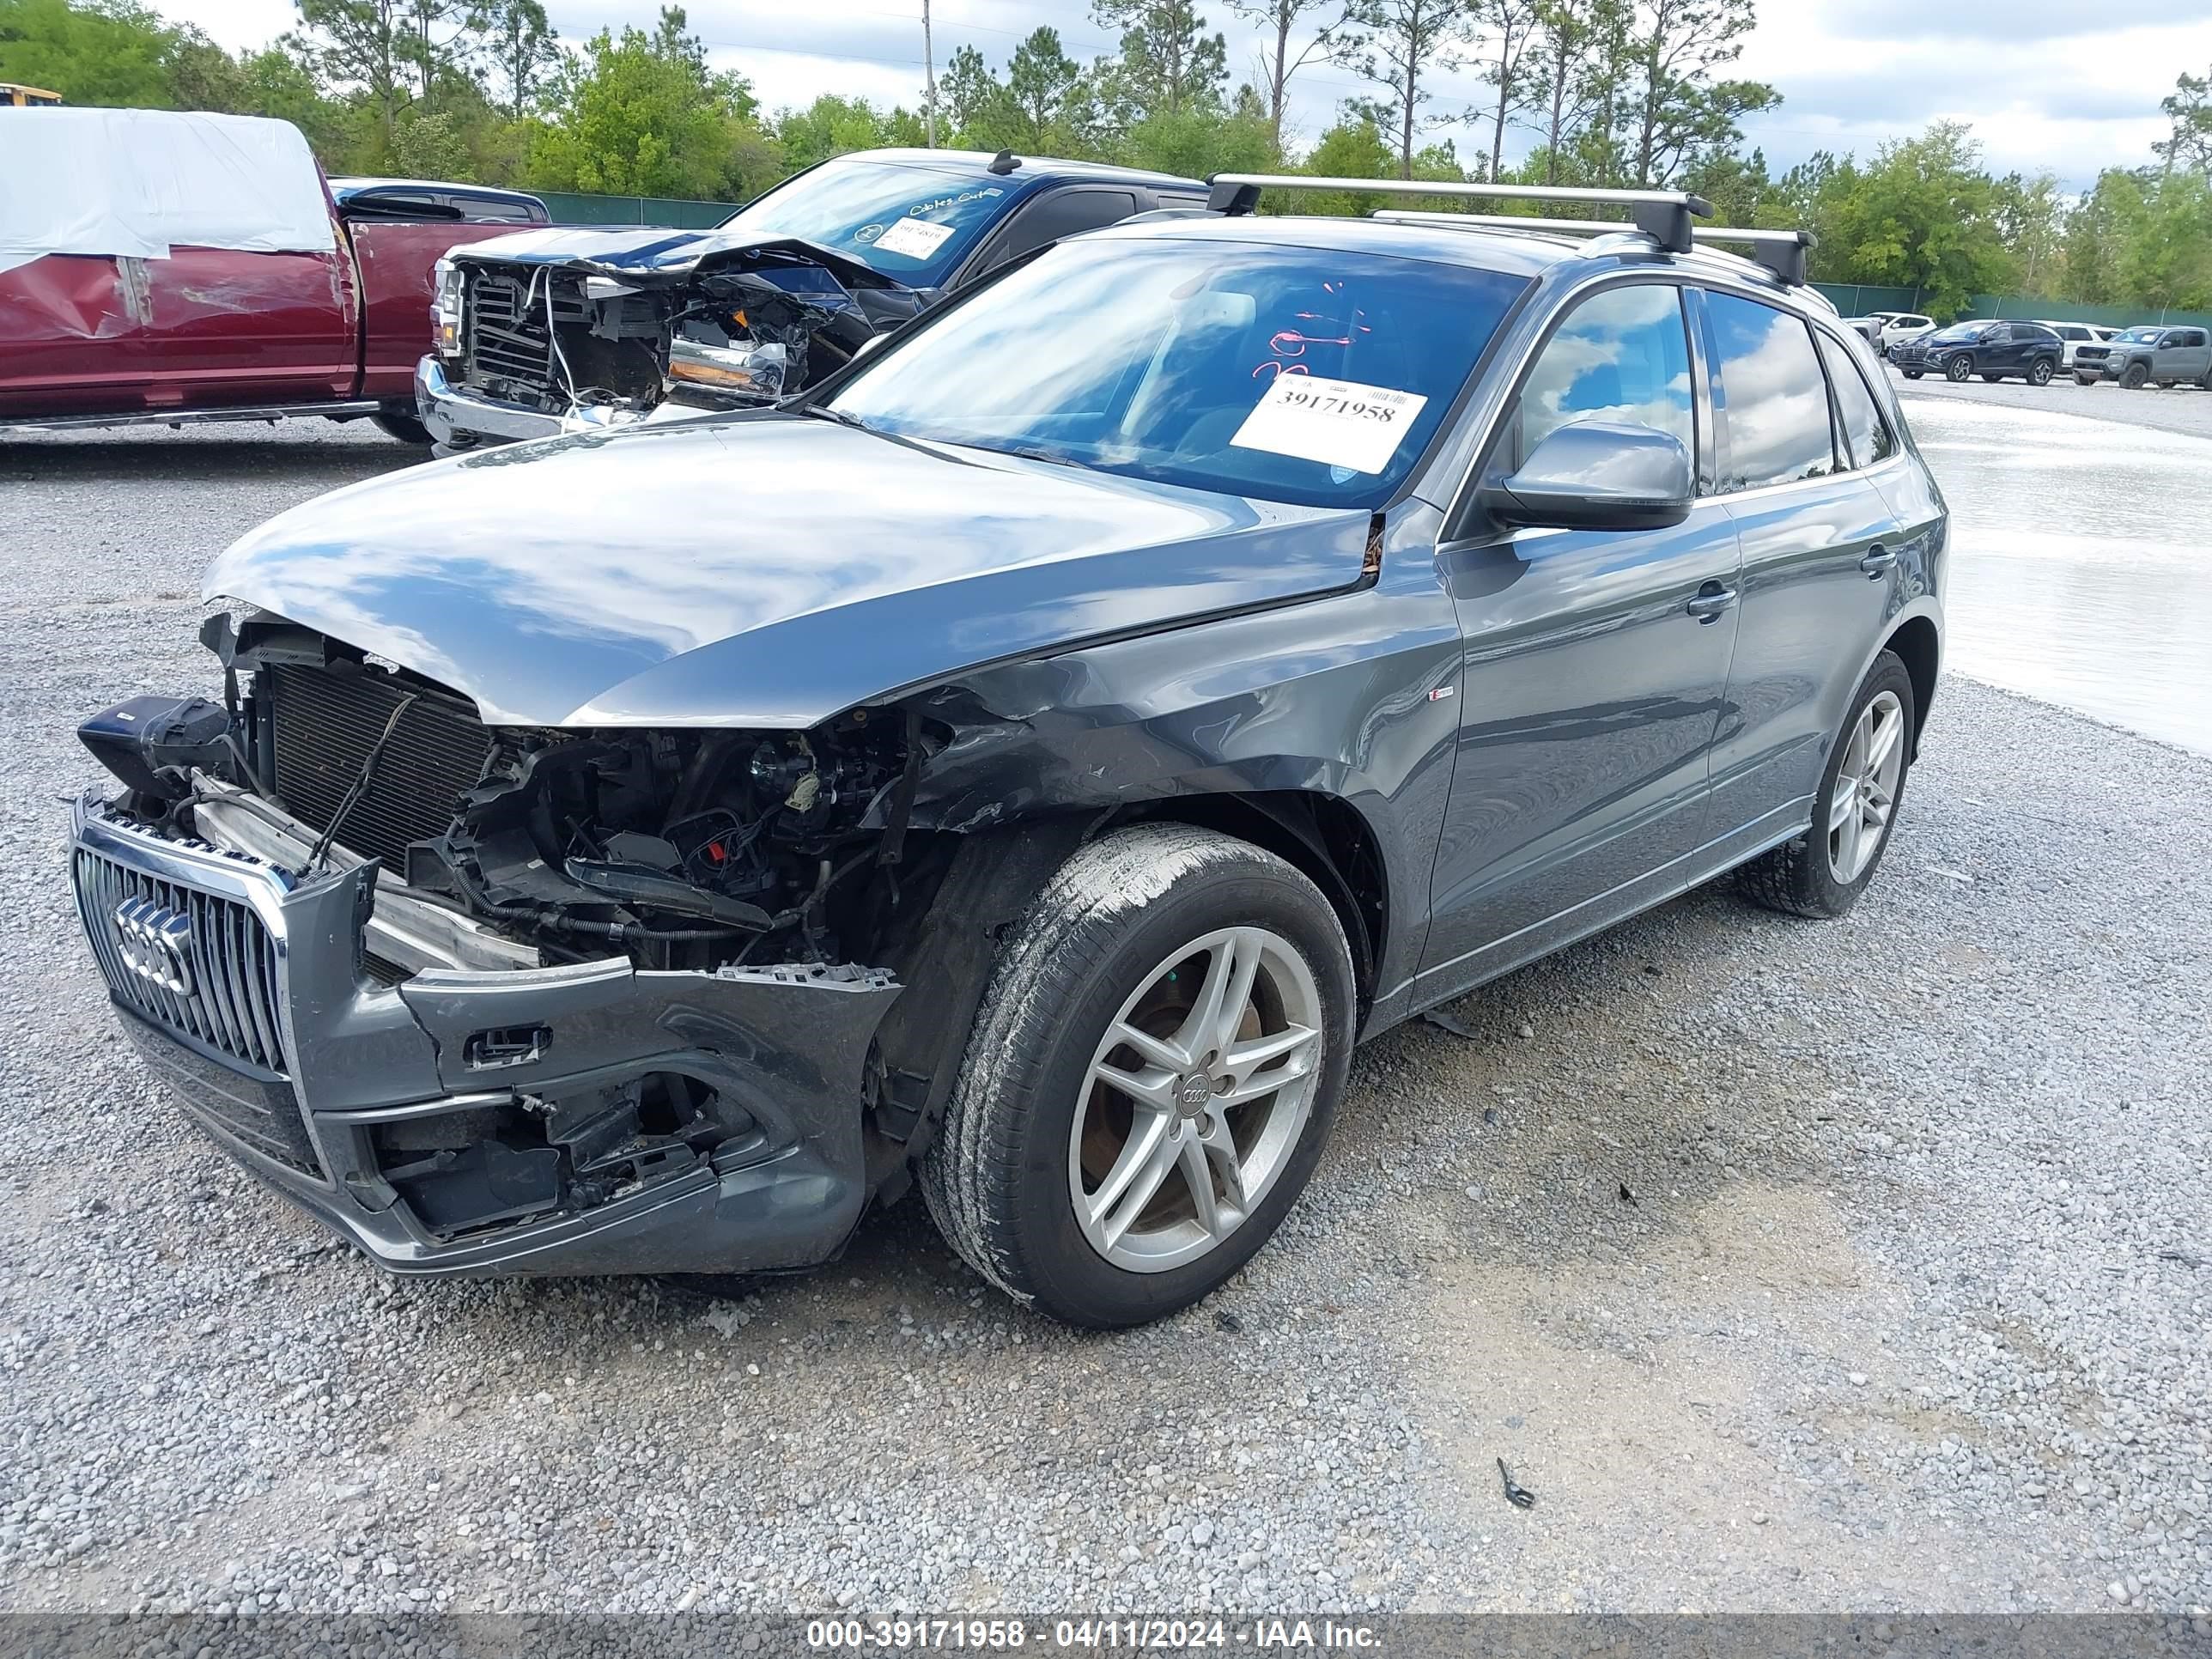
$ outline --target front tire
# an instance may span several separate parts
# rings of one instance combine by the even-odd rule
[[[1973,371],[1972,359],[1969,354],[1960,353],[1951,357],[1945,365],[1946,379],[1954,383],[1961,383],[1969,379]]]
[[[415,416],[394,408],[384,408],[371,416],[371,422],[387,435],[402,443],[413,447],[428,448],[433,443],[432,435],[426,426]]]
[[[1355,992],[1350,951],[1335,911],[1307,877],[1276,855],[1224,835],[1174,823],[1127,826],[1076,851],[1004,943],[941,1127],[923,1163],[921,1187],[940,1232],[970,1267],[1009,1294],[1070,1323],[1102,1329],[1133,1326],[1176,1311],[1210,1293],[1256,1254],[1297,1197],[1320,1155],[1348,1071]]]
[[[2149,372],[2147,367],[2141,363],[2136,363],[2129,366],[2121,375],[2119,380],[2121,386],[2127,389],[2140,389],[2148,379]]]
[[[1915,369],[1905,369],[1901,371],[1905,378],[1916,381],[1923,377],[1924,371]]]
[[[2073,375],[2078,385],[2084,386],[2091,386],[2096,385],[2102,377],[2099,375],[2092,375],[2077,372]]]
[[[1807,832],[1741,866],[1738,883],[1748,898],[1767,908],[1808,918],[1838,918],[1852,908],[1873,878],[1893,830],[1911,761],[1916,717],[1914,684],[1901,659],[1887,650],[1879,655],[1852,700],[1822,778]]]

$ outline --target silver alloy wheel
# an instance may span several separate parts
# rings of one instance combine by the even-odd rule
[[[1902,703],[1894,691],[1883,690],[1869,702],[1853,726],[1835,781],[1828,819],[1827,848],[1831,871],[1835,882],[1846,887],[1857,878],[1880,850],[1890,824],[1905,762],[1906,747]]]
[[[1242,925],[1194,939],[1152,969],[1121,1006],[1095,1050],[1069,1139],[1068,1181],[1076,1218],[1091,1246],[1113,1265],[1135,1272],[1163,1272],[1198,1259],[1221,1243],[1256,1211],[1295,1153],[1310,1115],[1325,1039],[1322,997],[1312,970],[1288,941],[1265,927]]]

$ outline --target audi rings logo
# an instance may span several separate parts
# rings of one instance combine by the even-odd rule
[[[187,997],[194,988],[191,966],[191,922],[185,915],[144,897],[133,897],[118,905],[112,915],[122,961],[131,972],[173,994]]]

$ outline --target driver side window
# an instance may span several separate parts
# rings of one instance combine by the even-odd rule
[[[1679,289],[1670,284],[1640,283],[1604,289],[1576,305],[1541,349],[1522,389],[1497,471],[1516,471],[1545,436],[1570,423],[1596,422],[1650,428],[1675,437],[1693,459],[1696,453],[1695,417],[1686,331]]]

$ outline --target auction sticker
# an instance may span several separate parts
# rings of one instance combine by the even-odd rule
[[[1306,374],[1279,374],[1230,441],[1232,446],[1276,453],[1371,475],[1385,470],[1427,399],[1424,395]]]
[[[953,227],[915,218],[902,218],[877,238],[873,246],[878,249],[923,261],[930,258],[953,234]]]

